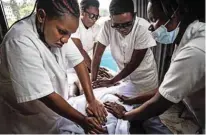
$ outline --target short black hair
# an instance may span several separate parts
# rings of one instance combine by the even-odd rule
[[[133,14],[134,12],[134,5],[133,0],[112,0],[109,7],[110,15],[115,15],[122,14],[128,12],[129,12]]]
[[[84,11],[90,7],[90,6],[94,7],[99,8],[100,5],[98,0],[82,0],[80,3],[80,7],[82,11]]]
[[[185,14],[185,13],[191,16],[195,19],[197,19],[201,21],[205,21],[205,0],[200,0],[196,1],[192,0],[150,0],[148,1],[154,4],[159,4],[166,16],[168,16],[170,18],[174,13],[177,8],[179,8],[180,14]]]
[[[79,6],[77,0],[37,0],[37,9],[41,9],[40,8],[44,9],[44,10],[48,16],[49,17],[56,17],[61,16],[65,13],[68,13],[78,18],[79,18],[80,14]]]

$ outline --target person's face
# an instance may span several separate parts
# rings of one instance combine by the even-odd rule
[[[117,15],[112,15],[111,18],[112,23],[111,27],[117,30],[121,35],[125,36],[129,34],[132,29],[133,25],[135,20],[133,15],[132,14],[128,12],[129,13],[125,13]]]
[[[48,45],[52,47],[56,47],[60,48],[66,43],[67,43],[72,33],[76,32],[77,29],[79,24],[78,18],[76,18],[70,15],[66,14],[60,17],[51,18],[47,17],[45,12],[43,12],[39,11],[38,13],[37,11],[37,18],[41,26],[41,31],[45,32],[44,33],[45,40]]]
[[[172,31],[173,30],[177,27],[178,23],[177,24],[177,19],[174,15],[174,19],[173,17],[168,23],[169,18],[166,16],[162,9],[161,5],[157,4],[152,4],[150,1],[148,4],[147,10],[148,18],[150,22],[151,26],[150,24],[149,30],[152,31],[156,30],[158,28],[162,25],[165,25],[166,29],[167,27],[168,32]]]
[[[88,28],[93,26],[99,17],[99,9],[96,7],[90,6],[89,8],[85,9],[86,10],[82,12],[82,20],[85,26],[88,27]]]

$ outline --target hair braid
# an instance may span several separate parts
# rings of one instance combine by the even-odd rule
[[[76,17],[79,17],[80,16],[80,12],[79,7],[77,0],[38,0],[37,7],[37,8],[41,8],[44,9],[48,16],[52,17],[61,16],[66,13],[68,13]]]

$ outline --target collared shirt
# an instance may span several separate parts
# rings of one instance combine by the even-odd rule
[[[80,18],[79,25],[79,26],[77,30],[74,34],[71,35],[71,38],[75,38],[80,39],[81,42],[83,46],[83,48],[89,55],[91,59],[92,57],[94,44],[97,40],[97,36],[100,30],[100,26],[96,23],[91,27],[87,29],[84,25],[81,19]]]
[[[139,91],[146,91],[154,89],[158,87],[158,77],[156,63],[152,52],[150,48],[157,45],[155,41],[148,30],[149,24],[146,20],[136,17],[135,22],[131,32],[126,36],[124,37],[116,30],[111,27],[111,20],[106,21],[98,36],[98,41],[101,43],[106,46],[110,45],[112,55],[116,62],[120,70],[124,69],[125,65],[125,63],[129,63],[131,59],[134,50],[148,49],[143,60],[136,70],[131,73],[125,80],[130,80],[134,83],[138,90]]]
[[[180,43],[176,48],[173,54],[170,66],[159,89],[160,94],[165,98],[170,101],[174,103],[177,103],[189,95],[194,92],[202,89],[205,88],[205,23],[200,22],[198,21],[194,21],[194,22],[190,24],[186,30]]]

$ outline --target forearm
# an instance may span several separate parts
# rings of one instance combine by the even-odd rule
[[[84,93],[89,104],[91,102],[95,99],[92,89],[91,84],[91,80],[90,80],[88,71],[85,65],[83,64],[85,63],[81,63],[76,66],[74,68],[76,72],[81,84],[84,91]]]
[[[101,58],[98,56],[99,57],[94,57],[92,62],[91,73],[91,80],[94,81],[97,79],[98,71],[99,70],[100,62]]]
[[[144,50],[134,50],[132,54],[132,56],[130,62],[126,64],[125,68],[117,75],[112,79],[112,82],[115,83],[126,77],[132,73],[141,63],[144,58],[144,57],[146,53],[147,49],[142,49]]]
[[[106,47],[107,46],[105,46],[98,42],[96,46],[95,52],[94,55],[92,62],[91,77],[92,81],[95,81],[97,78],[99,67],[103,53]]]
[[[155,95],[158,90],[159,89],[157,89],[144,93],[137,94],[139,95],[133,98],[129,99],[131,102],[131,104],[142,104],[150,99]]]
[[[82,48],[81,50],[80,48],[80,51],[83,57],[84,57],[84,61],[88,69],[91,71],[91,59],[86,51]]]
[[[129,75],[135,70],[138,65],[135,64],[135,65],[131,63],[128,63],[123,70],[118,73],[117,75],[112,78],[112,82],[115,83],[125,78]]]
[[[82,122],[85,118],[85,116],[81,114],[81,113],[76,110],[65,101],[61,96],[54,92],[53,93],[47,96],[40,99],[40,101],[41,101],[49,108],[55,112],[63,117],[64,117],[75,122],[80,125],[82,124]]]
[[[146,120],[152,117],[157,116],[161,114],[165,111],[172,105],[173,105],[173,103],[167,100],[160,95],[158,91],[156,94],[156,95],[139,107],[129,112],[126,112],[124,118],[126,120]]]
[[[85,51],[81,42],[80,39],[76,38],[72,38],[72,40],[75,44],[84,58],[84,61],[89,70],[91,70],[91,59],[86,51]]]

